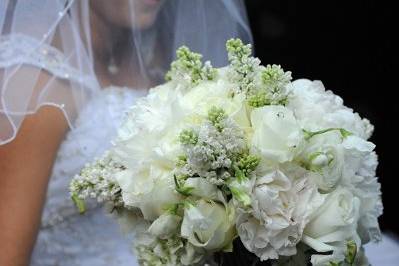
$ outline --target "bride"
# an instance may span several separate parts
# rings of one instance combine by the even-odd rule
[[[93,202],[86,215],[80,217],[67,194],[69,181],[87,161],[100,154],[107,148],[125,111],[137,98],[147,94],[147,89],[161,82],[177,47],[184,44],[201,53],[218,67],[226,63],[224,43],[231,37],[240,37],[246,42],[252,41],[242,0],[196,1],[174,0],[1,0],[0,5],[0,221],[0,265],[123,265],[137,265],[129,243],[112,219]]]

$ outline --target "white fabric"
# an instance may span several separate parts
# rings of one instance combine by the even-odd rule
[[[113,266],[136,265],[136,261],[132,253],[132,245],[131,240],[124,236],[119,229],[117,221],[96,204],[93,202],[89,204],[87,213],[80,216],[69,197],[68,188],[70,180],[87,162],[92,161],[94,157],[100,156],[109,145],[116,133],[116,129],[126,109],[134,103],[137,98],[145,94],[146,90],[137,90],[125,88],[107,88],[97,94],[87,105],[81,113],[76,122],[76,128],[67,135],[58,153],[49,185],[47,198],[42,219],[42,224],[32,258],[31,265],[36,266],[73,266],[77,265],[92,266]]]
[[[381,243],[370,243],[365,245],[365,251],[368,258],[369,262],[372,266],[395,266],[399,265],[399,239],[389,234],[384,234]]]
[[[242,0],[220,0],[216,1],[200,0],[191,1],[181,0],[118,0],[116,5],[112,5],[111,0],[0,0],[0,145],[12,141],[16,135],[25,115],[33,113],[43,105],[53,105],[62,110],[72,129],[77,114],[82,110],[88,100],[104,85],[98,75],[98,70],[101,66],[126,69],[128,73],[123,73],[123,78],[118,77],[109,82],[123,86],[148,88],[161,82],[178,46],[185,45],[204,55],[204,60],[211,59],[214,66],[223,66],[227,61],[225,50],[225,43],[228,38],[241,37],[246,43],[252,40]],[[51,57],[52,61],[41,59]],[[67,87],[63,92],[60,88]],[[122,16],[123,22],[118,21]]]

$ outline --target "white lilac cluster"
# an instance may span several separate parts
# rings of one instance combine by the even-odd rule
[[[124,204],[121,195],[121,190],[114,177],[115,173],[124,169],[122,165],[114,161],[107,151],[101,158],[96,160],[92,163],[88,164],[81,170],[80,174],[76,175],[72,180],[69,188],[71,197],[81,213],[85,212],[86,209],[84,200],[90,198],[96,199],[99,202],[110,203],[113,209],[116,208],[123,207]]]
[[[192,128],[182,131],[179,136],[181,143],[183,147],[184,153],[179,159],[179,163],[182,167],[177,171],[177,175],[185,179],[189,177],[200,177],[204,178],[209,182],[216,185],[221,185],[225,184],[226,180],[232,177],[231,171],[237,158],[244,154],[247,148],[244,133],[232,120],[225,116],[224,110],[214,107],[209,110],[208,116],[208,120],[197,128]]]
[[[226,42],[230,66],[217,69],[202,65],[201,56],[184,47],[178,50],[176,60],[167,76],[168,82],[150,90],[149,95],[137,102],[126,116],[111,149],[104,158],[85,168],[71,183],[71,194],[78,206],[85,197],[97,197],[99,201],[110,201],[121,209],[135,210],[139,214],[126,223],[147,225],[134,228],[136,252],[140,265],[202,265],[217,252],[233,252],[233,240],[241,241],[245,248],[263,261],[269,261],[271,265],[368,265],[362,247],[368,241],[378,241],[380,237],[378,218],[382,212],[380,185],[376,177],[377,157],[374,151],[375,145],[367,140],[373,131],[372,125],[344,105],[342,99],[325,89],[321,82],[305,80],[291,81],[291,72],[285,72],[277,65],[261,66],[258,59],[252,57],[250,47],[237,39]]]

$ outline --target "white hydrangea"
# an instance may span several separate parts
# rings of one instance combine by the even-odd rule
[[[251,193],[252,202],[249,209],[240,208],[236,223],[239,236],[245,247],[250,251],[254,253],[262,260],[277,259],[281,256],[291,256],[296,254],[296,246],[301,240],[303,230],[307,223],[312,212],[320,206],[323,201],[323,197],[317,192],[317,188],[309,182],[306,178],[292,179],[288,177],[280,170],[275,170],[257,178]]]
[[[371,135],[373,131],[373,127],[367,119],[361,119],[360,116],[351,109],[343,105],[343,100],[339,96],[335,95],[330,91],[326,91],[323,85],[320,81],[312,81],[304,79],[292,81],[292,93],[287,107],[294,111],[296,117],[303,129],[312,131],[316,131],[328,128],[343,128],[356,135],[365,139],[368,139]]]
[[[375,145],[371,143],[355,137],[350,137],[344,141],[344,146],[346,151],[345,164],[345,171],[342,184],[350,190],[360,201],[360,207],[358,231],[363,243],[366,243],[370,241],[381,241],[381,234],[378,222],[378,218],[382,213],[383,209],[381,197],[381,186],[376,177],[376,168],[378,164],[377,156],[374,150]]]

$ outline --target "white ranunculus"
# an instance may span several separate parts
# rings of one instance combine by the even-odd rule
[[[281,256],[293,256],[296,252],[296,246],[301,239],[303,230],[310,216],[323,202],[323,197],[317,191],[316,186],[312,184],[305,178],[301,178],[294,180],[290,180],[281,170],[275,170],[257,178],[252,193],[252,202],[250,210],[239,208],[236,224],[239,236],[245,247],[250,251],[254,253],[262,260],[277,259]]]
[[[125,170],[116,174],[115,178],[121,188],[123,201],[128,206],[135,207],[140,209],[145,219],[150,220],[155,220],[164,212],[166,208],[173,204],[178,203],[181,199],[179,194],[175,190],[175,185],[172,177],[167,175],[161,175],[164,173],[153,173],[157,170],[155,168],[153,172],[134,172],[130,170]]]
[[[309,170],[313,172],[311,176],[312,180],[316,183],[321,190],[328,192],[334,189],[340,181],[343,174],[345,162],[345,154],[344,149],[342,146],[342,135],[337,131],[331,131],[326,133],[314,136],[307,142],[303,151],[299,156],[306,165]]]
[[[361,119],[360,116],[351,109],[343,105],[343,101],[339,96],[335,95],[330,91],[326,91],[321,81],[312,81],[304,79],[300,79],[292,82],[292,94],[287,107],[295,112],[295,116],[302,127],[308,130],[315,131],[328,128],[344,128],[347,130],[364,139],[368,139],[371,135],[373,131],[373,127],[367,119]]]
[[[211,251],[230,250],[232,247],[232,242],[235,236],[234,219],[234,215],[235,215],[233,206],[229,204],[224,205],[210,200],[199,199],[195,205],[190,205],[185,208],[183,221],[181,228],[181,233],[182,237],[187,239],[193,245]]]
[[[310,247],[319,252],[328,252],[332,251],[340,253],[346,251],[346,245],[348,241],[355,241],[359,249],[360,245],[360,240],[356,230],[359,217],[360,200],[356,197],[346,188],[339,187],[328,195],[323,205],[312,215],[311,219],[305,228],[302,241]]]
[[[165,239],[175,235],[177,233],[180,226],[180,223],[182,219],[180,216],[168,213],[164,213],[166,214],[163,214],[154,221],[149,228],[148,231],[152,234],[162,239]]]
[[[291,161],[298,152],[299,151],[304,140],[302,131],[294,116],[293,112],[283,106],[267,106],[254,109],[251,114],[251,121],[254,132],[252,138],[251,145],[254,149],[258,150],[263,157],[269,160],[277,161],[281,163],[284,162]]]

